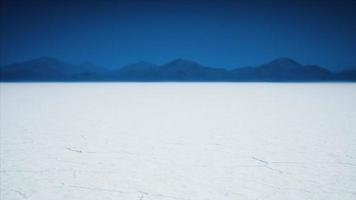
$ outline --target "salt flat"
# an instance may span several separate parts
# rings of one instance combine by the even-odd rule
[[[1,171],[1,200],[25,199],[38,200],[98,200],[170,200],[265,199],[282,200],[321,199],[325,200],[346,199],[356,199],[356,84],[339,83],[307,84],[246,83],[24,83],[0,83]]]

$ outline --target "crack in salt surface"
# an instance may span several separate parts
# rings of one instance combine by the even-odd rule
[[[321,161],[319,162],[315,161],[311,162],[295,162],[292,161],[288,162],[269,162],[272,164],[278,164],[295,165],[303,165],[318,164],[335,165],[351,166],[352,167],[356,166],[356,164],[352,163],[344,162],[325,162]]]
[[[11,190],[16,193],[24,199],[27,199],[27,195],[24,193],[20,191],[16,190]]]
[[[92,153],[92,154],[97,152],[85,151],[80,150],[73,148],[69,147],[65,147],[65,149],[68,149],[66,150],[78,153]]]
[[[269,162],[261,159],[255,158],[257,157],[253,157],[251,158],[265,164],[266,165],[270,164],[269,163]]]
[[[129,192],[120,191],[122,190],[108,189],[104,188],[92,187],[81,186],[75,185],[68,185],[68,187],[77,189],[88,190],[97,191],[106,192],[121,193],[127,193]]]
[[[276,169],[273,168],[269,166],[269,164],[270,162],[254,157],[250,157],[253,159],[263,164],[261,167],[267,168],[267,169],[278,172],[278,173],[283,174],[283,171]]]
[[[103,192],[110,192],[114,193],[127,194],[132,192],[126,192],[121,190],[111,189],[102,188],[96,187],[91,187],[75,185],[68,185],[67,187],[73,188],[76,189],[87,190]],[[188,200],[190,199],[181,198],[173,196],[161,194],[159,193],[154,194],[150,194],[146,192],[142,191],[138,191],[136,192],[140,194],[139,200],[143,200],[146,195],[149,196],[154,196],[159,197],[172,199],[179,200]]]

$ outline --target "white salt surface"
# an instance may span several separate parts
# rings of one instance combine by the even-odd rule
[[[15,83],[0,83],[1,169],[1,200],[80,200],[230,200],[242,199],[285,200],[317,199],[330,200],[340,199],[345,200],[356,199],[356,84],[279,84],[257,83],[81,83],[74,84],[62,83]]]

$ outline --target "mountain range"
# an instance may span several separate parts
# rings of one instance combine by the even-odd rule
[[[37,82],[62,81],[153,81],[221,81],[232,82],[249,81],[260,82],[258,81],[269,82],[301,82],[305,81],[309,82],[320,81],[356,81],[356,69],[350,69],[338,72],[333,72],[320,66],[314,65],[303,65],[292,59],[288,58],[279,58],[265,64],[251,67],[241,67],[232,69],[216,68],[204,66],[196,62],[183,59],[178,59],[168,63],[161,65],[145,62],[141,62],[130,64],[120,68],[114,69],[105,68],[91,63],[85,63],[78,65],[70,64],[51,57],[42,57],[37,59],[8,65],[0,67],[0,81],[7,82],[18,82],[33,81]]]

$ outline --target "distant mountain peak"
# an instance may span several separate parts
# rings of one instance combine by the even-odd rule
[[[200,65],[200,64],[194,61],[186,59],[179,58],[177,59],[172,61],[166,64],[169,65]]]
[[[137,65],[149,67],[156,67],[157,65],[153,63],[146,61],[139,61],[139,62],[131,64],[132,65]]]
[[[271,62],[267,64],[269,65],[276,66],[293,67],[297,67],[302,66],[301,64],[294,60],[290,58],[285,57],[281,57],[271,61]]]
[[[62,62],[57,59],[53,57],[45,56],[42,57],[40,57],[36,59],[31,60],[31,61],[35,62],[48,63]]]
[[[186,63],[195,64],[199,64],[197,62],[190,60],[181,58],[177,58],[179,59],[176,59],[170,62],[171,63]]]

